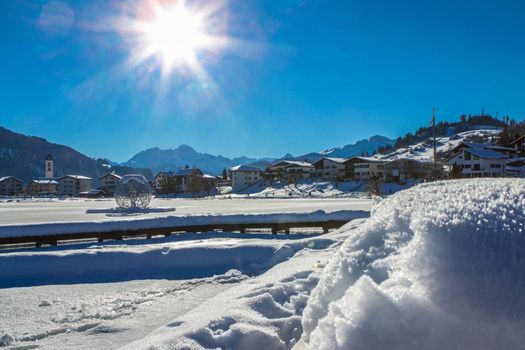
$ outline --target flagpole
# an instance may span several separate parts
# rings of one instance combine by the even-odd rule
[[[433,145],[434,163],[434,169],[436,168],[437,158],[436,144],[435,127],[435,107],[433,107],[432,114],[432,125],[433,141]]]

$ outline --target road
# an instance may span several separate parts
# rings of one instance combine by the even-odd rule
[[[53,200],[6,202],[0,202],[0,226],[35,224],[57,222],[106,221],[156,217],[213,214],[246,214],[269,213],[293,213],[310,212],[318,210],[329,212],[340,210],[370,210],[373,204],[373,200],[348,198],[332,199],[314,199],[154,199],[150,205],[151,212],[129,215],[112,212],[111,209],[117,207],[113,199],[99,200],[82,199],[76,200]],[[174,211],[155,211],[162,208],[174,208]]]

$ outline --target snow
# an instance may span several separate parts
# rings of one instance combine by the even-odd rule
[[[525,300],[522,295],[525,288],[525,183],[518,179],[471,179],[424,184],[396,194],[382,201],[374,210],[370,219],[357,229],[349,233],[348,238],[327,266],[309,299],[302,318],[304,349],[525,349]]]
[[[144,176],[140,174],[128,174],[130,175],[125,175],[120,179],[120,183],[124,185],[131,181],[144,185],[147,185],[148,183],[147,179]]]
[[[148,229],[155,229],[202,225],[241,224],[291,223],[329,221],[333,220],[346,221],[369,216],[369,212],[357,210],[344,210],[329,212],[319,210],[314,212],[304,213],[246,214],[216,215],[166,216],[131,220],[127,219],[115,219],[111,221],[103,221],[65,222],[19,225],[0,226],[0,237],[13,237],[68,234],[135,230]]]
[[[478,140],[482,139],[488,142],[499,135],[502,130],[488,129],[482,130],[473,130],[464,132],[448,137],[436,137],[436,149],[438,153],[447,153],[451,151],[461,143],[473,139]],[[405,148],[398,149],[391,153],[384,155],[377,155],[377,158],[384,160],[407,159],[412,159],[422,161],[428,161],[433,160],[433,140],[430,139]]]
[[[299,234],[283,235],[223,233],[179,234],[144,245],[140,240],[119,242],[115,244],[80,244],[73,246],[23,250],[6,252],[0,255],[0,282],[5,289],[0,289],[0,338],[3,334],[14,346],[35,346],[57,349],[82,348],[118,348],[131,342],[126,348],[132,349],[149,348],[153,344],[165,344],[167,348],[180,349],[183,343],[190,347],[257,348],[266,344],[271,348],[290,348],[301,336],[301,314],[309,294],[315,286],[324,265],[343,240],[342,233],[335,231],[325,235]],[[359,220],[350,225],[347,229],[358,226]]]

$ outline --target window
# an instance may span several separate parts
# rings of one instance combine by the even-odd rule
[[[464,157],[465,160],[471,160],[471,154],[467,152],[465,152]]]
[[[480,164],[474,164],[474,166],[473,170],[476,171],[480,171]]]

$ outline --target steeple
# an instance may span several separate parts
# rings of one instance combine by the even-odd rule
[[[45,161],[45,178],[53,178],[54,176],[54,163],[53,158],[51,154],[48,154]]]

